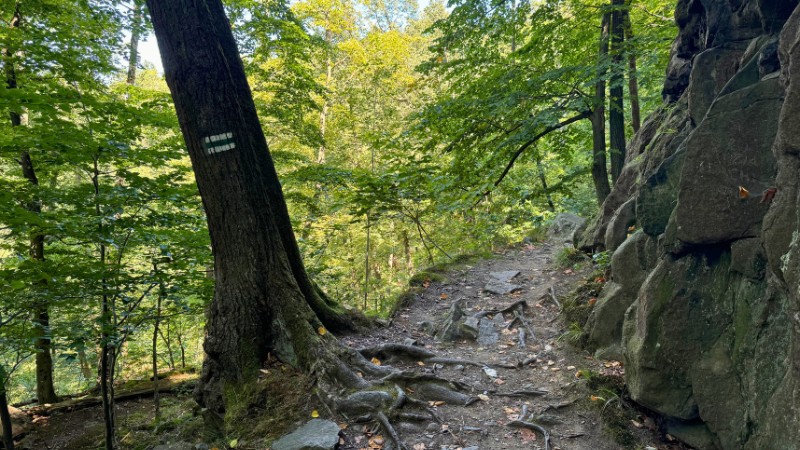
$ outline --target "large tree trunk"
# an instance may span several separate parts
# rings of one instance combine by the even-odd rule
[[[36,302],[31,313],[31,319],[33,324],[36,353],[35,361],[36,365],[36,387],[37,399],[40,404],[57,402],[58,398],[55,392],[53,381],[53,365],[51,351],[51,340],[49,322],[48,300],[41,295]],[[24,177],[34,188],[38,187],[39,182],[29,151],[23,151],[20,155],[19,163]],[[17,80],[14,61],[14,50],[5,48],[3,52],[6,83],[9,89],[17,89]],[[44,261],[44,234],[34,229],[30,236],[29,253],[31,259],[40,263]],[[11,28],[17,28],[21,25],[22,17],[20,10],[20,3],[17,2],[13,16],[9,24]],[[12,111],[9,116],[12,127],[17,127],[22,125],[21,113],[17,111]],[[37,199],[27,203],[27,209],[36,214],[41,213],[41,204]]]
[[[598,202],[601,206],[611,191],[608,177],[606,151],[606,139],[605,126],[606,116],[605,112],[606,88],[605,76],[607,71],[606,64],[609,48],[609,37],[610,13],[603,13],[601,25],[601,33],[598,57],[597,79],[595,85],[594,109],[591,118],[593,137],[593,148],[592,177]]]
[[[328,307],[306,275],[290,223],[280,184],[259,121],[235,42],[221,2],[216,0],[199,3],[194,0],[147,0],[165,71],[207,216],[215,262],[215,293],[207,315],[205,350],[206,354],[197,397],[213,419],[220,419],[225,412],[226,394],[244,383],[253,382],[268,353],[276,355],[283,361],[310,372],[316,364],[334,363],[329,367],[340,367],[335,362],[336,340],[326,333],[321,320],[335,326],[348,325]]]
[[[623,93],[624,73],[622,65],[623,58],[624,24],[624,0],[612,0],[611,29],[611,51],[612,59],[610,83],[610,109],[609,114],[611,174],[612,182],[616,183],[622,171],[624,165],[626,152]]]

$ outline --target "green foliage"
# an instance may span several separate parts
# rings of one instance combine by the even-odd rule
[[[572,247],[565,247],[558,251],[555,257],[555,262],[558,267],[563,269],[570,268],[574,268],[588,261],[589,259],[584,253],[577,249]]]
[[[406,287],[440,279],[442,266],[459,262],[460,255],[485,254],[538,234],[558,211],[591,214],[595,201],[588,173],[591,160],[591,127],[587,120],[556,126],[591,109],[598,68],[613,64],[597,57],[600,18],[607,9],[607,1],[550,0],[499,2],[484,0],[433,1],[421,12],[413,0],[231,0],[226,3],[308,272],[331,297],[376,316],[390,314]],[[97,352],[105,334],[120,355],[118,375],[123,379],[149,376],[154,319],[160,321],[157,356],[161,368],[200,364],[203,312],[213,292],[213,261],[202,207],[166,85],[154,68],[139,70],[135,85],[126,85],[119,55],[127,52],[129,29],[147,30],[129,6],[107,0],[0,0],[0,18],[8,24],[18,2],[23,20],[20,27],[0,27],[4,82],[0,87],[0,214],[0,363],[13,374],[9,386],[12,400],[23,400],[33,388],[35,340],[42,330],[54,347],[57,392],[72,393],[95,386]],[[640,94],[645,115],[660,103],[660,83],[674,31],[670,1],[645,0],[630,7],[635,37],[624,50],[638,57]],[[564,305],[570,321],[582,325],[591,306],[585,292]],[[44,303],[50,309],[51,323],[46,330],[35,328],[30,312]],[[37,186],[24,177],[18,161],[24,151],[30,155],[39,181]],[[44,235],[44,261],[29,255],[31,236]],[[558,255],[567,268],[582,258],[572,252]],[[104,298],[113,306],[110,314],[103,317],[99,306]],[[21,126],[11,126],[10,113],[21,115]],[[602,267],[609,258],[600,254],[594,260]],[[13,68],[16,87],[7,83]]]

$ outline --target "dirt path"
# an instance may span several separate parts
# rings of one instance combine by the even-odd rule
[[[546,243],[524,246],[451,272],[443,282],[431,282],[409,307],[402,309],[389,327],[377,330],[369,336],[345,338],[346,345],[359,348],[389,343],[413,343],[444,357],[493,364],[519,365],[517,369],[496,368],[496,374],[475,366],[410,364],[413,368],[465,383],[471,391],[470,395],[480,396],[483,400],[466,407],[443,404],[435,407],[442,420],[442,424],[432,423],[401,427],[397,432],[410,449],[458,450],[545,449],[544,438],[539,432],[509,427],[508,423],[526,414],[525,420],[539,423],[550,432],[550,449],[598,450],[623,448],[604,430],[600,407],[592,407],[592,393],[583,377],[576,376],[580,369],[622,371],[616,364],[606,370],[606,365],[578,352],[558,337],[564,334],[558,316],[558,306],[549,299],[548,289],[554,288],[558,295],[566,294],[587,275],[587,270],[554,269],[554,258],[561,246]],[[513,314],[505,314],[492,320],[501,331],[497,342],[480,344],[465,339],[450,343],[437,342],[428,331],[433,323],[438,326],[453,304],[461,299],[467,316],[480,311],[501,310],[523,299],[530,307],[524,315],[535,337],[525,336],[525,347],[520,346],[519,324],[508,330]],[[370,449],[370,436],[375,449],[380,442],[367,426],[355,425],[348,428],[345,449]],[[667,448],[642,425],[642,430],[634,430],[635,442],[629,448]],[[490,293],[483,289],[489,283],[519,271],[509,282],[520,286],[512,293],[501,295]],[[543,391],[542,395],[511,397],[501,395],[521,391]],[[613,399],[600,398],[599,392],[594,401],[609,401],[610,408],[619,407]]]
[[[618,363],[597,361],[574,349],[561,336],[565,333],[559,317],[559,308],[550,296],[551,288],[559,296],[566,295],[590,274],[587,262],[582,269],[557,269],[554,261],[562,246],[542,243],[522,246],[449,272],[442,281],[430,281],[409,306],[399,311],[392,323],[365,336],[352,336],[341,339],[345,344],[358,349],[391,343],[414,345],[448,359],[470,361],[463,364],[397,363],[389,360],[377,362],[453,380],[465,386],[467,395],[481,399],[465,407],[438,402],[430,403],[441,421],[402,422],[396,429],[409,450],[547,450],[542,432],[510,427],[509,422],[521,420],[539,425],[550,433],[549,449],[574,450],[650,449],[673,450],[685,447],[663,442],[655,432],[655,422],[629,406],[612,392],[587,380],[589,372],[601,375],[621,385],[622,366]],[[163,416],[174,418],[164,426],[154,427],[151,399],[143,399],[117,403],[121,448],[148,450],[159,444],[171,444],[162,448],[193,449],[203,434],[202,418],[192,413],[195,405],[187,391],[180,395],[163,398]],[[19,448],[74,450],[94,449],[102,446],[102,411],[95,407],[79,411],[58,413],[39,419]],[[485,315],[486,331],[480,335],[481,345],[472,339],[460,338],[452,342],[441,342],[432,336],[432,329],[439,327],[454,303],[460,303],[466,316],[507,308],[522,301],[528,306],[523,315],[526,325],[512,324],[514,313]],[[373,423],[346,425],[343,450],[377,450],[391,447],[377,425]],[[512,288],[502,283],[514,284],[512,293],[494,294],[485,289],[488,283]],[[254,441],[236,448],[264,449],[263,441]],[[615,417],[617,426],[614,437],[607,426],[609,416]],[[623,429],[628,441],[621,445],[619,429]],[[525,329],[524,345],[520,345],[520,328]],[[216,448],[229,448],[224,443]]]

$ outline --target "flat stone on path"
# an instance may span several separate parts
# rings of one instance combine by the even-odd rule
[[[493,280],[485,284],[484,291],[494,294],[499,295],[503,295],[511,293],[522,288],[522,286],[514,284],[509,283],[504,281]]]
[[[509,270],[507,271],[490,272],[489,275],[492,278],[498,281],[507,282],[515,277],[521,273],[517,270]]]
[[[339,441],[339,436],[340,428],[336,423],[328,420],[318,419],[313,419],[295,431],[275,441],[271,446],[272,450],[333,450]]]
[[[497,343],[499,339],[499,332],[496,330],[495,325],[492,320],[486,318],[482,318],[479,323],[479,330],[477,340],[478,344],[482,346],[486,346],[493,345]]]

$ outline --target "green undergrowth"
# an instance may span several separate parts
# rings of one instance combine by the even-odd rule
[[[586,381],[586,385],[591,394],[590,401],[592,407],[599,410],[606,431],[622,449],[637,449],[639,440],[631,425],[632,421],[637,419],[638,412],[628,400],[628,393],[623,378],[619,376],[605,375],[590,371],[581,371],[582,376]]]
[[[555,262],[558,268],[565,269],[570,268],[577,269],[590,262],[591,260],[585,253],[573,247],[565,247],[557,252],[555,256]]]
[[[478,253],[458,255],[447,261],[436,264],[418,272],[409,279],[407,290],[400,294],[394,302],[392,307],[388,313],[388,317],[393,317],[398,311],[411,305],[414,301],[417,295],[424,291],[430,284],[435,283],[445,284],[449,281],[448,274],[455,270],[461,269],[468,265],[490,257],[490,253],[486,252],[484,253]]]
[[[561,338],[578,347],[583,348],[587,343],[587,336],[584,329],[590,314],[605,283],[605,279],[595,273],[587,280],[579,286],[572,292],[562,299],[562,308],[561,312],[568,329]]]
[[[323,412],[322,410],[315,412],[320,403],[314,394],[313,381],[306,374],[283,364],[275,364],[261,370],[257,382],[226,391],[227,407],[225,416],[226,442],[236,441],[236,448],[247,449],[259,449],[268,448],[267,444],[290,431],[300,424]]]

